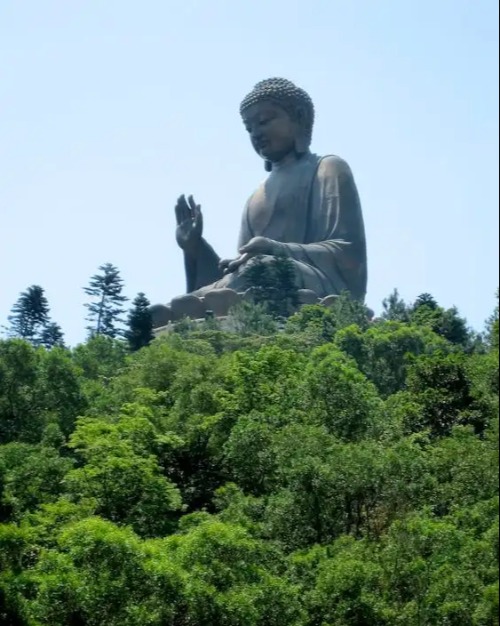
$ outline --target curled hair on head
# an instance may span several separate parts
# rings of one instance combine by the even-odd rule
[[[242,101],[240,107],[240,114],[243,116],[245,112],[249,107],[261,102],[266,101],[271,102],[279,106],[283,109],[294,119],[300,121],[304,132],[304,148],[308,149],[311,141],[315,115],[313,102],[308,94],[289,80],[281,78],[271,78],[258,82],[253,89]]]

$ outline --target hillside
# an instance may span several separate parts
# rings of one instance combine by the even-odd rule
[[[370,321],[354,305],[332,310],[308,305],[280,326],[258,308],[249,307],[234,318],[234,332],[221,331],[214,319],[199,327],[180,322],[174,332],[131,354],[122,340],[98,336],[73,349],[35,347],[19,339],[0,340],[0,625],[9,626],[490,626],[498,624],[498,322],[492,324],[488,338],[481,342],[452,314],[423,298],[410,310],[388,302],[384,319]]]

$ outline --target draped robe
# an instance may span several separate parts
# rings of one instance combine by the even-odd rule
[[[294,161],[275,166],[267,179],[251,196],[244,209],[239,240],[240,248],[254,237],[262,236],[280,243],[280,254],[290,258],[295,268],[296,285],[300,289],[311,289],[319,298],[348,290],[355,299],[364,300],[367,281],[367,266],[365,232],[360,202],[354,179],[348,164],[337,156],[321,157],[308,153]],[[245,290],[245,264],[235,272],[222,276],[218,266],[219,258],[206,241],[202,240],[196,258],[185,258],[188,290],[200,297],[212,289],[230,288],[240,292]]]

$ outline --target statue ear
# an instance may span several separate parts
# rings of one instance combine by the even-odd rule
[[[298,135],[295,140],[295,150],[298,155],[304,154],[308,151],[309,147],[309,139],[306,134],[305,131],[301,131]]]
[[[295,119],[298,129],[297,135],[295,139],[295,150],[298,156],[306,153],[309,149],[310,143],[310,137],[305,129],[306,123],[306,116],[304,110],[299,106],[295,114]]]

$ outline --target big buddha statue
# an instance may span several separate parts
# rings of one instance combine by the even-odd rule
[[[362,212],[356,185],[349,165],[337,155],[318,156],[310,151],[314,120],[314,105],[308,94],[287,79],[271,78],[258,83],[240,104],[240,114],[253,149],[263,160],[268,177],[249,198],[243,211],[237,254],[234,259],[222,260],[203,236],[203,216],[201,207],[192,196],[180,196],[175,207],[177,227],[175,240],[183,251],[188,295],[173,299],[171,307],[153,306],[154,326],[160,326],[174,315],[182,316],[184,305],[187,316],[192,311],[216,308],[220,314],[246,290],[245,272],[258,257],[264,264],[279,256],[287,256],[293,264],[297,289],[308,296],[310,301],[323,299],[347,291],[356,299],[363,301],[366,293],[367,277],[366,241]]]

